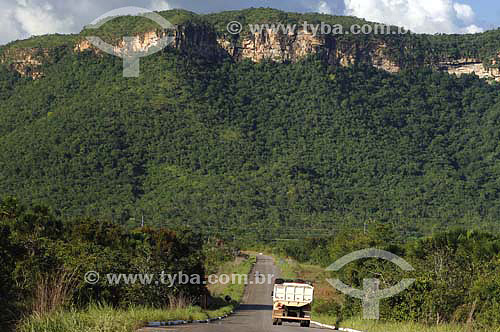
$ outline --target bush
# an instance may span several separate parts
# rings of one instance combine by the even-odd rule
[[[171,299],[186,298],[191,303],[198,303],[201,295],[205,293],[204,285],[180,284],[179,280],[172,286],[162,283],[146,285],[120,283],[115,285],[104,281],[106,274],[154,274],[156,278],[163,272],[173,274],[181,272],[190,275],[198,275],[201,279],[205,274],[204,265],[203,242],[201,236],[187,230],[179,233],[164,229],[145,228],[131,231],[110,222],[86,218],[65,222],[54,216],[47,208],[36,206],[28,208],[22,206],[12,199],[0,200],[0,290],[1,302],[8,304],[0,310],[1,322],[18,319],[21,312],[43,315],[59,310],[67,304],[80,308],[94,302],[106,303],[113,306],[126,307],[133,305],[143,305],[161,307],[172,306]],[[97,271],[101,276],[101,282],[91,285],[85,282],[84,276],[87,271]]]

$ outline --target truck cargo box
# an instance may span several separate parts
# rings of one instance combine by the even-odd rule
[[[294,283],[286,283],[282,284],[275,284],[274,289],[274,293],[273,302],[279,302],[285,305],[290,306],[301,306],[312,303],[313,298],[313,294],[314,288],[310,285],[306,284]]]
[[[273,294],[273,314],[272,316],[274,325],[280,325],[284,322],[299,322],[302,327],[309,327],[311,318],[311,305],[313,298],[314,288],[311,283],[300,280],[289,280],[277,279],[275,282]]]

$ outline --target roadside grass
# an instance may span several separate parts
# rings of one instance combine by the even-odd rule
[[[280,269],[281,274],[280,275],[281,278],[288,279],[298,278],[298,275],[300,271],[299,266],[298,264],[291,260],[290,259],[286,259],[274,257],[276,263]]]
[[[204,310],[198,306],[192,306],[164,309],[141,307],[130,307],[126,309],[117,309],[107,305],[91,305],[85,310],[78,310],[74,309],[57,311],[43,315],[35,315],[25,318],[17,327],[16,332],[134,332],[143,327],[149,322],[156,321],[187,320],[203,320],[223,316],[230,313],[242,299],[245,288],[245,284],[228,284],[220,287],[210,310]],[[248,259],[236,261],[223,266],[219,272],[230,274],[234,273],[243,274],[249,274],[255,260],[255,256]],[[228,294],[232,299],[231,303],[227,303],[222,299]]]
[[[218,283],[208,285],[208,288],[213,297],[222,299],[228,295],[233,301],[237,303],[241,302],[244,292],[246,286],[245,283],[238,283],[240,282],[232,283]],[[243,259],[239,257],[234,261],[223,264],[219,269],[217,273],[218,276],[225,275],[231,276],[232,275],[248,275],[256,261],[255,255],[250,255],[248,259]]]
[[[443,332],[475,332],[477,331],[500,332],[500,327],[495,329],[496,328],[483,329],[476,327],[463,324],[450,324],[428,325],[410,322],[394,322],[372,321],[357,319],[349,319],[342,322],[340,327],[346,327],[366,332]],[[316,314],[313,320],[326,324],[335,325],[335,318],[327,315],[320,315]]]
[[[334,289],[327,281],[328,276],[324,268],[316,265],[304,264],[299,263],[291,259],[285,259],[274,256],[275,261],[281,272],[281,277],[287,279],[301,279],[314,282],[315,292],[315,300],[331,300],[333,299],[341,303],[344,297]]]
[[[167,310],[138,307],[131,307],[127,309],[117,309],[104,305],[94,305],[83,311],[72,310],[66,311],[58,311],[39,317],[33,316],[25,320],[18,328],[18,332],[88,332],[92,331],[107,332],[132,332],[144,326],[150,321],[187,320],[206,319],[212,317],[216,317],[225,312],[231,311],[230,307],[212,311],[204,311],[199,307],[190,307],[182,309],[173,309]]]
[[[341,321],[339,327],[350,328],[365,332],[463,332],[474,332],[478,331],[491,332],[500,332],[500,327],[496,328],[481,329],[481,328],[464,324],[450,324],[428,325],[411,322],[390,322],[363,320],[359,318],[352,318]],[[292,279],[298,278],[314,282],[315,289],[314,294],[315,301],[334,301],[338,303],[343,303],[344,296],[338,292],[326,281],[327,277],[324,268],[314,265],[302,264],[288,258],[273,256],[277,265],[281,271],[281,277]],[[330,315],[313,312],[313,320],[325,324],[332,325],[336,325],[337,317]]]

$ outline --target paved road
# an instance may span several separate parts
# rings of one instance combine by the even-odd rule
[[[324,332],[329,330],[314,327],[312,324],[310,328],[302,328],[297,324],[285,323],[281,326],[273,326],[271,317],[272,305],[272,300],[271,293],[273,289],[273,285],[266,282],[264,285],[256,285],[251,282],[255,280],[255,272],[266,275],[272,274],[277,276],[278,272],[274,264],[272,258],[265,256],[258,256],[254,270],[249,279],[250,283],[247,288],[241,305],[234,315],[222,321],[208,324],[179,326],[168,330],[172,331],[187,332],[263,332],[268,331],[279,332],[306,331],[311,332],[320,331]]]

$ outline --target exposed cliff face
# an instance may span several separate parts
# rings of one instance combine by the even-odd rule
[[[155,31],[147,32],[138,36],[134,36],[133,41],[126,51],[124,39],[113,45],[113,51],[117,54],[123,54],[128,51],[137,52],[146,52],[149,48],[160,45],[162,39],[168,36],[173,37],[173,42],[167,46],[186,53],[194,53],[198,56],[213,60],[220,60],[226,53],[220,46],[217,41],[217,34],[211,30],[204,27],[192,26],[180,26],[176,30],[168,31]],[[87,39],[83,39],[75,45],[74,50],[76,52],[92,51],[97,54],[103,52],[93,45]]]
[[[239,42],[242,45],[238,47],[233,46],[228,50],[227,43],[223,38],[219,39],[219,44],[227,50],[234,57],[239,60],[244,59],[249,59],[255,62],[259,62],[265,60],[269,60],[283,62],[294,62],[309,55],[317,53],[325,44],[324,39],[315,37],[311,34],[306,33],[292,34],[287,35],[274,33],[265,30],[261,33],[256,33],[250,36],[241,39]]]
[[[484,64],[479,59],[469,58],[464,58],[455,61],[445,62],[440,64],[439,69],[458,76],[475,73],[478,77],[488,79],[493,79],[498,82],[500,82],[500,69],[496,68],[485,68]]]
[[[230,57],[237,61],[248,59],[255,62],[267,60],[279,62],[295,62],[308,56],[318,54],[326,61],[333,66],[349,66],[359,63],[364,63],[372,65],[377,68],[393,73],[399,72],[402,68],[388,56],[387,45],[382,42],[373,42],[366,44],[357,44],[357,42],[344,40],[340,41],[333,36],[316,36],[304,31],[286,34],[278,33],[268,30],[235,39],[231,36],[225,35],[221,36],[216,34],[214,30],[202,25],[185,25],[168,32],[162,31],[151,31],[135,37],[130,48],[135,52],[145,52],[151,47],[155,46],[168,34],[175,39],[168,47],[177,49],[182,53],[204,58],[211,61],[218,61],[224,58]],[[43,76],[39,66],[48,61],[50,50],[37,48],[27,49],[20,49],[12,48],[3,53],[0,57],[0,62],[8,64],[22,75],[37,79]],[[485,68],[479,59],[460,59],[441,63],[435,69],[458,75],[474,73],[482,78],[493,79],[500,82],[500,70],[496,68]],[[98,54],[104,53],[94,46],[87,40],[83,38],[70,49],[74,52],[84,52],[89,51]],[[114,45],[114,51],[118,54],[123,53],[125,44],[123,40]]]
[[[400,66],[393,61],[389,59],[386,52],[387,46],[384,44],[379,44],[370,56],[372,65],[379,69],[387,71],[391,73],[397,73],[401,70]]]
[[[13,70],[17,71],[22,77],[30,77],[34,79],[40,79],[43,75],[40,69],[42,64],[48,61],[50,50],[45,48],[30,48],[26,49],[16,48],[9,49],[0,55],[0,63],[6,64]]]
[[[321,53],[323,58],[333,65],[348,66],[361,62],[366,62],[378,68],[386,70],[393,73],[400,71],[400,67],[388,58],[385,53],[386,45],[382,43],[376,44],[364,49],[358,45],[348,44],[339,45],[333,36],[314,36],[313,34],[303,31],[295,33],[284,34],[276,33],[270,30],[263,30],[263,31],[243,38],[236,43],[224,37],[218,39],[218,43],[234,58],[238,60],[249,59],[255,62],[266,60],[281,62],[295,62],[310,55]]]
[[[151,47],[158,45],[161,39],[169,35],[175,40],[168,47],[174,48],[184,53],[191,54],[214,61],[217,61],[224,57],[229,56],[226,50],[220,46],[217,40],[217,35],[214,31],[203,26],[186,25],[178,27],[174,30],[168,32],[162,31],[152,31],[136,36],[128,49],[133,52],[145,52]],[[23,76],[27,76],[38,79],[44,76],[40,68],[42,64],[52,61],[50,53],[50,49],[40,48],[11,48],[0,54],[0,63],[9,65],[12,69],[17,71]],[[90,41],[82,37],[80,41],[68,48],[69,51],[76,52],[92,52],[97,55],[103,54],[104,52],[92,45]],[[125,43],[123,39],[113,45],[113,51],[117,54],[121,54],[125,52]]]

